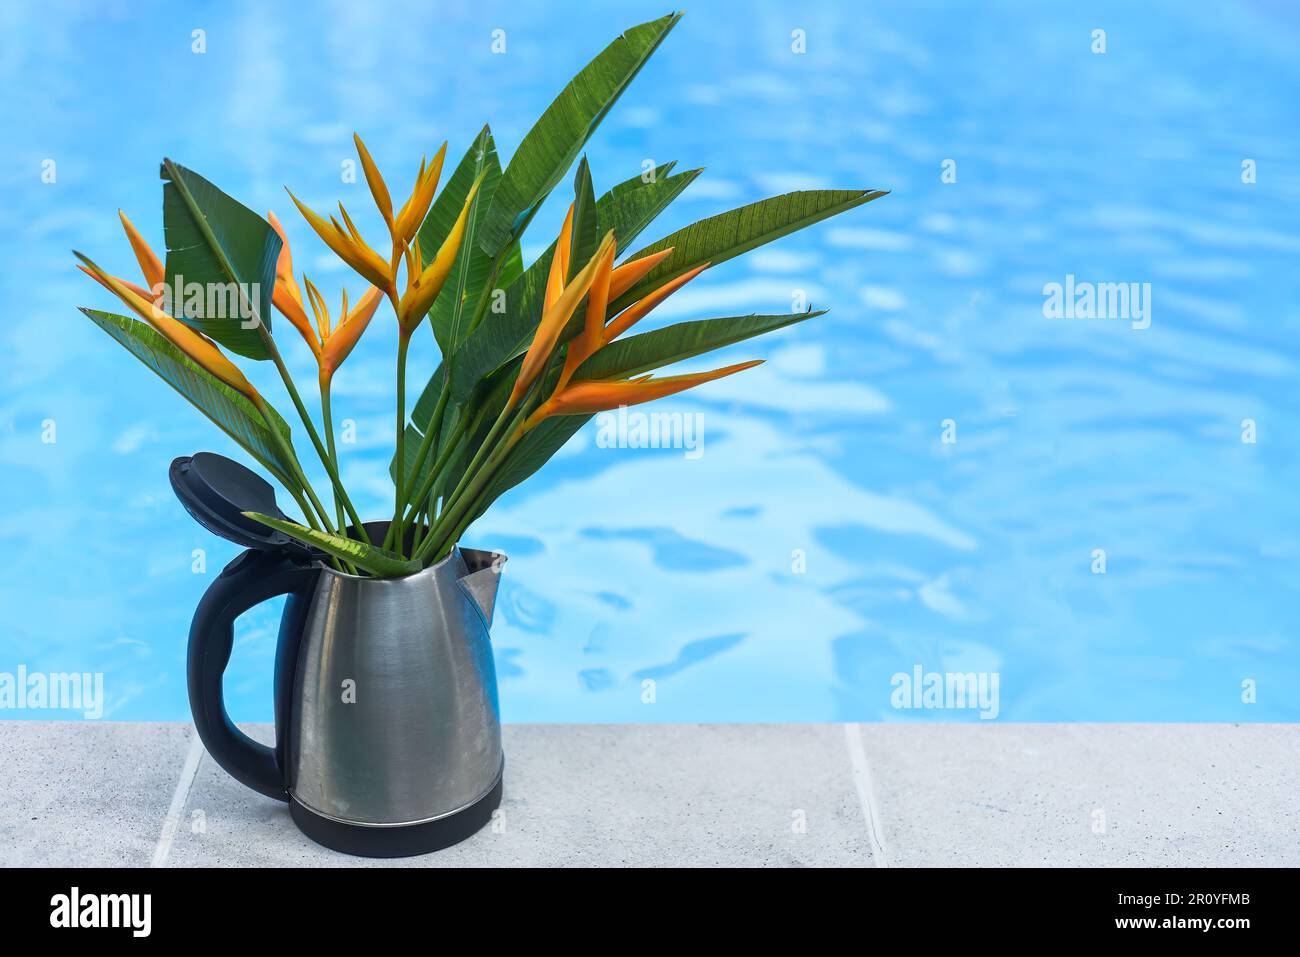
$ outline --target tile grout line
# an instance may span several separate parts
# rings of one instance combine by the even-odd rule
[[[181,815],[196,777],[205,750],[196,729],[191,729],[193,734],[188,752],[156,845],[150,867],[157,868],[165,866],[179,823]]]
[[[865,820],[875,866],[881,868],[890,867],[884,843],[881,814],[876,801],[870,766],[865,752],[860,725],[855,723],[844,724],[846,743],[850,759],[851,773]]]

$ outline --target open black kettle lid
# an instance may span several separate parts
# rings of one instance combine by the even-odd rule
[[[177,457],[170,466],[169,477],[173,488],[188,513],[203,527],[217,535],[247,548],[299,552],[306,558],[311,554],[308,548],[286,535],[243,515],[246,510],[284,518],[276,503],[274,488],[265,480],[238,462],[214,453],[199,452],[191,456]]]

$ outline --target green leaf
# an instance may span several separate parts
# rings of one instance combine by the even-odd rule
[[[720,262],[806,226],[879,197],[883,192],[854,190],[787,194],[701,221],[636,253],[635,258],[672,245],[676,250],[637,287],[662,283],[703,261]],[[811,313],[788,316],[741,316],[684,323],[617,341],[583,365],[583,378],[624,376],[670,364],[817,315]],[[452,394],[466,401],[481,378],[525,351],[538,322],[552,246],[506,291],[507,312],[482,325],[466,342],[457,356],[452,375]],[[642,186],[643,193],[629,180],[602,197],[601,228],[618,228],[613,216],[626,213],[634,227],[641,219],[636,210],[651,218],[694,177],[695,170],[676,177],[666,177]],[[525,462],[523,474],[493,487],[492,498],[535,472],[581,426],[582,417],[562,417],[581,420],[571,428],[555,425],[528,441],[528,457],[517,450],[506,465],[515,469],[516,456]],[[612,307],[619,310],[646,290],[633,290]],[[434,390],[427,406],[430,411],[438,393]]]
[[[275,479],[292,492],[300,491],[301,485],[292,477],[296,471],[291,463],[286,461],[263,416],[247,398],[206,371],[144,322],[123,316],[82,308],[82,312],[171,386],[253,456]],[[290,437],[289,426],[271,409],[271,419],[287,444]]]
[[[413,475],[417,463],[416,458],[424,434],[415,425],[407,423],[405,433],[405,437],[403,445],[406,464],[406,470],[402,485],[404,489],[413,489],[417,488],[431,461],[426,461],[419,477]],[[396,452],[390,461],[389,475],[396,481],[397,476],[396,469],[397,465]]]
[[[422,566],[419,561],[405,559],[396,554],[375,546],[329,533],[312,529],[294,522],[276,518],[257,512],[247,511],[242,514],[261,523],[367,571],[378,578],[396,578],[412,574],[421,570]]]
[[[682,15],[676,13],[630,28],[583,68],[568,84],[524,138],[508,166],[495,195],[479,242],[486,253],[493,256],[507,245],[535,213],[540,204],[563,177],[595,129]]]
[[[456,358],[457,370],[453,392],[456,405],[464,401],[480,379],[526,349],[540,319],[540,307],[554,247],[554,242],[514,283],[508,283],[504,269],[498,277],[498,288],[505,288],[506,312],[500,315],[489,313],[479,329],[473,331]],[[703,171],[698,169],[671,176],[672,162],[657,167],[648,183],[638,175],[614,187],[596,202],[600,236],[612,228],[621,247],[625,247]],[[424,388],[412,413],[412,421],[422,430],[431,418],[441,390],[447,366],[440,365]]]
[[[617,340],[599,351],[579,367],[574,378],[580,380],[624,378],[650,371],[824,314],[823,310],[783,315],[749,315],[688,321]]]
[[[599,232],[602,236],[606,230],[614,230],[620,250],[627,250],[638,235],[702,173],[702,169],[689,170],[673,176],[668,175],[675,163],[667,163],[656,168],[648,182],[637,176],[613,188],[598,201]]]
[[[423,389],[414,406],[410,417],[412,422],[423,432],[431,419],[438,400],[446,373],[446,361],[438,365]]]
[[[485,378],[473,394],[472,399],[463,406],[463,413],[470,416],[460,450],[449,460],[447,468],[446,491],[454,489],[463,478],[470,461],[486,439],[492,427],[502,412],[512,390],[519,364],[518,359]]]
[[[788,234],[885,195],[883,190],[816,190],[793,192],[770,198],[707,218],[674,233],[638,251],[634,259],[672,246],[675,251],[625,294],[610,308],[620,310],[664,283],[706,262],[714,266]]]
[[[167,250],[164,279],[173,293],[173,315],[239,355],[256,360],[270,359],[271,304],[276,263],[281,246],[279,237],[265,220],[195,173],[164,158],[161,173],[164,183],[164,225]],[[189,298],[184,290],[196,283],[204,294]]]
[[[599,241],[596,203],[589,166],[585,155],[579,164],[574,183],[574,211],[571,232],[569,269],[564,283],[570,282],[589,261],[596,251]]]
[[[517,367],[516,363],[506,370],[501,370],[485,378],[473,392],[470,399],[458,405],[449,405],[444,415],[441,430],[433,449],[423,462],[416,462],[417,447],[413,452],[411,442],[420,442],[431,418],[436,400],[436,390],[427,390],[426,395],[430,396],[423,410],[418,403],[412,417],[415,424],[408,433],[405,445],[407,462],[407,477],[404,487],[418,488],[426,477],[428,470],[445,450],[463,415],[473,416],[461,441],[470,452],[476,450],[503,407],[512,387]],[[447,463],[447,492],[454,488],[468,462],[462,451]],[[390,463],[390,473],[395,479],[396,456]],[[418,465],[419,476],[411,477]],[[435,380],[441,378],[435,373]]]
[[[516,240],[507,250],[501,267],[498,272],[495,285],[496,289],[506,289],[523,274],[524,270],[522,253],[520,243]]]
[[[547,418],[524,436],[506,458],[501,471],[488,487],[475,516],[480,515],[500,496],[533,475],[591,419],[592,415],[568,415]]]
[[[534,334],[540,319],[547,277],[554,251],[554,243],[504,293],[505,311],[501,314],[490,314],[467,339],[455,356],[451,373],[451,395],[458,401],[464,401],[481,379],[526,349]]]
[[[575,379],[620,378],[649,371],[824,314],[820,311],[785,315],[750,315],[685,322],[613,342],[579,367]],[[479,510],[479,515],[498,497],[533,475],[591,419],[590,415],[552,417],[544,421],[525,436],[507,458],[498,477],[492,482]]]
[[[478,247],[477,239],[501,175],[501,168],[489,127],[485,125],[470,147],[436,200],[418,233],[423,265],[427,265],[435,256],[452,228],[476,179],[482,174],[483,178],[468,219],[461,247],[447,282],[430,311],[430,320],[435,337],[444,355],[452,355],[468,333],[468,322],[491,270],[492,259]]]
[[[546,281],[555,247],[554,242],[505,292],[505,313],[491,316],[466,341],[455,359],[451,388],[456,401],[464,401],[479,380],[526,350],[540,320]],[[639,176],[619,184],[597,202],[598,236],[612,229],[621,249],[627,245],[698,176],[701,170],[691,170],[672,176],[658,174],[671,168],[669,163],[647,184]],[[437,396],[436,390],[426,404],[430,413]]]
[[[651,176],[647,179],[644,171],[618,184],[602,195],[600,202],[603,204],[610,200],[626,193],[632,192],[667,176],[676,165],[676,159],[654,166]]]

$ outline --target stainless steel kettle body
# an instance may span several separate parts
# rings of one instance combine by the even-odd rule
[[[294,822],[312,839],[340,851],[371,856],[402,856],[430,851],[465,838],[487,822],[500,801],[503,764],[497,687],[489,631],[504,554],[455,548],[443,562],[408,577],[392,580],[360,578],[281,554],[250,550],[230,564],[203,598],[191,629],[189,670],[191,703],[199,733],[212,756],[233,776],[262,793],[288,801]],[[230,722],[221,695],[221,675],[230,656],[233,620],[244,610],[277,594],[287,594],[276,661],[276,744],[273,749],[253,742]]]
[[[483,567],[476,568],[458,551],[444,561],[412,576],[396,580],[364,579],[323,568],[303,626],[289,711],[288,786],[291,799],[317,815],[352,824],[386,826],[417,824],[458,812],[484,798],[501,778],[502,758],[498,696],[488,631],[497,574],[490,554],[479,553]],[[485,609],[475,599],[471,579],[481,583],[477,593],[487,596]]]

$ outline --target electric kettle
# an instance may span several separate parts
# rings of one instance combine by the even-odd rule
[[[188,646],[188,691],[195,724],[206,749],[222,768],[253,790],[286,803],[297,828],[318,843],[349,854],[389,858],[426,853],[463,840],[486,824],[501,801],[503,761],[497,688],[489,633],[504,554],[456,547],[441,562],[401,579],[362,578],[336,570],[323,555],[241,514],[250,510],[279,516],[271,486],[244,466],[210,452],[174,460],[169,477],[184,507],[203,527],[248,549],[228,564],[201,599],[193,619]],[[274,675],[275,747],[259,744],[239,730],[226,712],[221,681],[232,651],[234,619],[249,609],[279,595],[287,596],[280,625]],[[371,540],[382,540],[387,522],[366,524]]]

